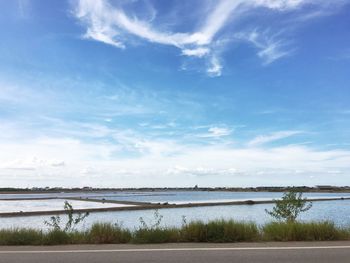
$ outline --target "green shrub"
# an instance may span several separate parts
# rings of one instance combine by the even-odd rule
[[[291,223],[296,221],[297,217],[302,213],[308,211],[312,206],[312,202],[307,201],[307,199],[302,197],[303,193],[301,192],[297,192],[295,189],[285,193],[280,200],[276,200],[275,206],[273,207],[272,211],[265,209],[265,212],[276,219]]]

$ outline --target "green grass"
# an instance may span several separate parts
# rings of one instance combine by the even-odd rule
[[[133,233],[132,240],[133,243],[170,243],[179,242],[180,240],[180,233],[179,229],[175,228],[167,228],[158,227],[154,228],[140,228]]]
[[[16,228],[12,229],[8,229],[0,230],[0,245],[39,245],[43,244],[43,239],[44,235],[42,231],[41,230],[31,229],[23,229]]]
[[[116,224],[106,223],[96,223],[92,225],[92,226],[86,233],[88,243],[99,244],[125,243],[127,243],[131,241],[131,234],[130,230],[124,229],[120,226]]]
[[[42,244],[47,245],[54,245],[67,244],[71,244],[73,239],[72,238],[73,233],[71,233],[61,230],[53,230],[43,234]]]
[[[263,226],[262,230],[264,234],[264,239],[268,241],[321,241],[344,240],[350,240],[350,229],[340,228],[334,225],[334,223],[325,221],[327,222],[307,222],[299,223],[301,222],[289,223],[278,223],[276,222],[267,224]]]
[[[187,242],[244,242],[257,241],[260,239],[260,235],[259,230],[256,224],[252,223],[238,222],[231,220],[218,220],[205,223],[198,221],[192,222],[188,224],[183,226],[181,230],[182,237],[182,241]]]
[[[206,223],[200,221],[196,221],[185,224],[181,227],[177,228],[156,226],[156,227],[141,227],[132,231],[121,227],[120,225],[108,223],[95,223],[89,228],[83,231],[67,231],[57,230],[45,231],[33,229],[23,229],[17,228],[0,230],[0,245],[50,245],[73,244],[110,244],[133,243],[156,243],[179,242],[248,242],[271,241],[321,241],[344,240],[350,240],[350,229],[338,227],[331,222],[307,222],[285,223],[275,222],[259,227],[254,223],[250,222],[239,222],[232,220],[217,220]]]

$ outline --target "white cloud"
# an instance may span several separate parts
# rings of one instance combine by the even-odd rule
[[[232,131],[226,128],[214,127],[210,127],[208,131],[215,137],[227,136],[227,134],[228,136],[231,132]]]
[[[235,34],[235,38],[242,40],[247,41],[253,44],[258,50],[257,55],[263,60],[265,65],[269,64],[283,57],[290,55],[294,51],[288,46],[290,46],[288,42],[282,39],[278,39],[278,34],[272,35],[269,34],[269,31],[265,30],[266,31],[259,31],[256,29],[252,30],[254,31],[242,32]]]
[[[78,18],[85,22],[87,26],[87,32],[86,37],[105,42],[105,39],[117,46],[124,47],[118,37],[122,38],[123,31],[156,43],[169,45],[173,45],[182,49],[187,45],[194,45],[198,47],[202,47],[211,43],[216,34],[225,24],[229,18],[232,11],[234,11],[238,6],[244,2],[243,0],[231,1],[225,0],[219,1],[217,5],[211,13],[204,20],[203,24],[198,31],[192,33],[170,32],[159,31],[146,21],[141,21],[135,17],[129,18],[122,9],[111,5],[107,1],[93,0],[80,0],[77,8],[74,13]],[[114,39],[118,39],[115,43]]]
[[[199,134],[198,137],[205,138],[217,138],[230,135],[232,131],[230,129],[222,127],[211,127],[208,129],[208,133],[203,134]]]
[[[213,56],[210,60],[210,65],[207,70],[208,75],[212,77],[216,77],[221,76],[222,72],[222,66],[219,60],[216,56]]]
[[[264,6],[273,9],[282,10],[280,11],[294,9],[299,7],[307,2],[311,2],[310,1],[304,0],[255,0],[257,6]]]
[[[83,186],[87,183],[98,187],[191,186],[198,184],[203,186],[260,185],[268,181],[278,184],[288,184],[290,179],[293,184],[304,183],[305,178],[312,178],[309,183],[318,184],[326,181],[319,181],[331,174],[334,181],[328,183],[347,181],[346,175],[350,173],[350,152],[345,150],[326,150],[320,151],[304,145],[282,146],[270,148],[248,147],[233,147],[231,143],[217,141],[215,145],[205,144],[186,143],[179,139],[170,139],[148,138],[145,134],[141,134],[131,130],[116,130],[100,128],[104,134],[98,132],[97,136],[113,137],[115,140],[92,140],[95,136],[90,137],[86,140],[73,138],[77,132],[68,133],[63,137],[48,136],[40,137],[31,136],[21,140],[5,139],[0,140],[0,161],[0,184],[10,186]],[[256,146],[300,133],[296,131],[283,131],[255,138],[251,142],[251,146]],[[213,126],[207,128],[206,138],[219,138],[229,135],[231,131],[228,128]],[[86,127],[85,131],[88,135],[93,127]]]
[[[199,47],[201,48],[189,49],[183,49],[182,52],[183,55],[189,56],[202,57],[208,54],[211,51],[207,48],[205,48]]]
[[[51,159],[40,159],[34,156],[34,157],[11,160],[7,162],[3,162],[0,167],[0,169],[19,170],[28,170],[28,171],[32,170],[36,170],[40,168],[61,167],[65,166],[65,162],[61,160]]]
[[[223,176],[232,175],[238,175],[243,174],[243,173],[234,168],[221,169],[217,169],[200,167],[189,168],[180,166],[174,166],[176,167],[169,168],[166,172],[167,175],[170,175],[174,176],[179,175],[200,176],[212,176],[225,175]]]
[[[286,138],[302,133],[301,131],[278,131],[280,132],[275,132],[268,135],[262,135],[258,136],[252,140],[248,143],[248,146],[257,146],[268,143]]]
[[[218,143],[214,145],[188,145],[178,141],[137,138],[133,137],[129,138],[129,146],[141,149],[140,155],[132,156],[114,154],[121,149],[115,143],[85,142],[67,138],[53,138],[33,139],[23,142],[1,143],[0,158],[3,164],[0,168],[0,181],[1,185],[32,186],[37,186],[41,183],[52,186],[56,185],[69,186],[83,186],[88,178],[93,186],[124,187],[129,186],[190,186],[196,184],[213,186],[244,185],[249,184],[250,177],[255,179],[254,185],[265,184],[266,180],[286,184],[290,181],[295,184],[304,184],[304,179],[312,175],[314,184],[323,176],[328,176],[331,172],[334,177],[329,183],[347,181],[346,176],[349,172],[350,152],[345,150],[328,150],[320,151],[304,146],[284,146],[272,148],[235,148],[223,143]],[[269,139],[259,139],[262,143],[272,139],[271,135]],[[66,164],[59,169],[55,164]],[[135,146],[135,141],[141,143]]]
[[[210,45],[215,34],[222,28],[229,17],[229,14],[238,6],[241,1],[220,1],[212,13],[208,17],[198,31],[193,33],[169,32],[165,32],[155,29],[152,25],[145,21],[141,21],[135,17],[131,19],[126,15],[122,9],[116,7],[112,7],[109,3],[100,1],[81,0],[76,11],[76,16],[87,25],[87,29],[85,37],[106,43],[121,48],[125,47],[124,41],[130,34],[142,38],[151,42],[167,45],[172,45],[181,49],[181,55],[197,57],[203,57],[211,53]],[[207,71],[210,76],[221,76],[221,67],[217,58],[211,58],[210,62],[210,66]]]
[[[259,7],[267,8],[276,12],[280,12],[297,9],[306,3],[313,4],[310,0],[253,0],[249,1],[241,0],[224,0],[216,1],[214,6],[207,9],[212,11],[206,13],[206,17],[199,17],[198,19],[201,23],[191,32],[172,32],[169,30],[160,29],[155,26],[156,11],[152,8],[151,20],[141,20],[135,15],[128,15],[121,4],[114,6],[107,1],[97,0],[80,0],[74,12],[76,17],[83,22],[86,27],[85,37],[121,48],[124,48],[132,35],[150,42],[166,45],[171,45],[180,49],[182,55],[196,57],[202,57],[207,56],[210,62],[207,72],[210,76],[220,76],[222,67],[217,56],[217,51],[214,47],[216,41],[222,38],[221,31],[232,21],[238,20],[249,10]],[[291,53],[285,47],[285,42],[253,31],[249,36],[240,36],[253,43],[259,50],[258,55],[268,64]],[[318,1],[314,5],[321,5]]]

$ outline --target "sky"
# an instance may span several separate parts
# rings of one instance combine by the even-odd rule
[[[0,187],[194,187],[232,187],[306,185],[350,185],[350,0],[157,0],[104,1],[96,0],[0,0]]]

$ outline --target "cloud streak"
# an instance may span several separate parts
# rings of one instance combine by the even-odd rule
[[[276,141],[287,138],[292,136],[297,135],[303,133],[300,131],[278,131],[280,132],[276,132],[266,135],[261,135],[256,137],[249,142],[248,141],[248,146],[253,147],[262,145],[268,143]]]
[[[246,41],[254,45],[258,49],[257,56],[263,60],[264,65],[268,65],[277,60],[293,53],[294,50],[289,47],[290,45],[286,40],[278,38],[278,34],[270,35],[268,31],[260,31],[257,29],[252,30],[254,31],[237,33],[235,37],[240,40]]]
[[[122,3],[117,6],[111,4],[107,1],[97,0],[80,0],[74,10],[75,16],[83,23],[86,28],[85,38],[102,42],[120,48],[125,48],[131,37],[136,37],[154,43],[174,46],[180,49],[183,56],[197,57],[200,58],[206,57],[209,61],[207,71],[208,75],[213,77],[222,75],[222,66],[218,57],[218,47],[214,44],[222,39],[225,34],[221,33],[233,22],[240,19],[251,10],[258,8],[266,8],[272,11],[279,12],[292,11],[300,9],[305,3],[314,4],[307,0],[253,0],[249,1],[241,0],[222,0],[215,2],[215,6],[211,6],[211,11],[206,13],[204,17],[198,17],[198,21],[203,21],[191,32],[174,32],[167,30],[157,28],[152,21],[139,19],[136,15],[130,16],[124,9]],[[254,31],[238,37],[254,44],[259,50],[257,54],[260,58],[264,60],[264,64],[269,64],[276,60],[285,56],[291,53],[285,47],[286,42],[268,36],[262,32]],[[152,17],[155,18],[155,12],[152,7]],[[316,1],[315,5],[320,5]],[[228,32],[231,36],[233,32]]]
[[[199,134],[198,137],[203,138],[217,138],[224,137],[230,135],[232,131],[230,129],[222,127],[210,127],[208,130],[208,132],[203,134]]]

